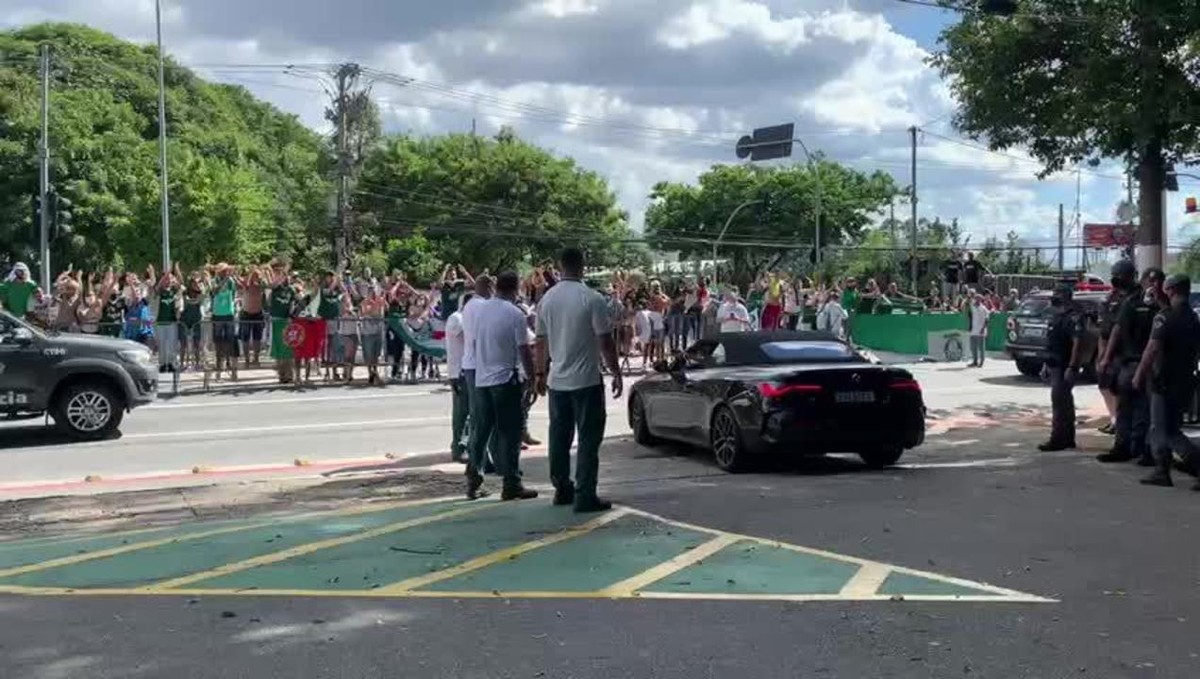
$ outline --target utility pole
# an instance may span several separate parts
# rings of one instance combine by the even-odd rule
[[[158,114],[160,181],[162,258],[162,271],[167,272],[171,269],[169,212],[170,208],[167,157],[167,136],[165,98],[165,61],[162,42],[161,11],[161,0],[156,0],[155,8],[158,61]]]
[[[917,137],[918,129],[915,125],[909,128],[911,147],[911,167],[910,171],[911,179],[910,195],[911,217],[911,247],[910,272],[913,295],[919,294],[918,285],[918,266],[917,255],[918,235],[917,216],[918,212],[917,183]]]
[[[49,195],[49,168],[50,162],[49,139],[50,52],[48,43],[41,46],[40,74],[41,78],[41,132],[39,154],[40,165],[39,170],[40,219],[39,232],[40,284],[45,294],[52,294],[50,282],[51,282],[49,239],[50,214]]]
[[[1060,202],[1058,217],[1058,262],[1060,275],[1065,272],[1064,245],[1064,240],[1065,234],[1064,230],[1065,226],[1064,219],[1064,206]]]
[[[337,86],[336,119],[337,128],[338,184],[336,223],[334,234],[334,251],[336,271],[340,272],[349,264],[348,241],[348,213],[350,160],[348,149],[348,110],[350,102],[350,89],[360,72],[360,66],[355,63],[347,63],[340,66],[336,72]]]

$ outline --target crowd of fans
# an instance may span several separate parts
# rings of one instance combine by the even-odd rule
[[[407,343],[388,319],[403,323],[409,336],[435,342],[443,336],[445,323],[475,286],[475,277],[463,266],[447,265],[435,281],[410,281],[401,270],[377,277],[370,269],[305,275],[279,260],[262,265],[207,264],[185,274],[178,266],[160,274],[151,265],[143,272],[85,272],[69,267],[56,278],[48,295],[31,280],[28,266],[18,263],[0,286],[0,305],[50,330],[123,337],[155,348],[165,371],[215,370],[217,380],[226,371],[236,380],[238,368],[259,367],[264,348],[276,359],[288,357],[284,333],[290,319],[305,317],[324,319],[328,336],[322,360],[304,364],[306,378],[319,368],[328,380],[353,380],[355,365],[367,366],[368,381],[441,379],[438,352],[422,352],[419,343]],[[969,312],[980,305],[989,311],[1012,310],[1020,299],[1015,289],[1003,297],[995,291],[990,275],[968,254],[966,260],[948,268],[924,298],[902,292],[894,281],[879,285],[875,279],[848,278],[821,283],[782,271],[765,272],[745,288],[697,275],[649,276],[639,272],[618,271],[594,275],[587,282],[604,294],[624,367],[637,357],[643,370],[699,338],[713,333],[782,328],[816,328],[846,338],[850,313],[886,313],[896,309]],[[531,317],[541,296],[562,277],[553,265],[539,266],[522,279],[518,298]],[[285,382],[296,376],[280,373]]]

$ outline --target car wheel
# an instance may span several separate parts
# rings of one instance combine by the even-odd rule
[[[743,443],[740,427],[732,411],[725,407],[721,407],[715,411],[710,429],[710,443],[717,466],[722,470],[733,473],[744,471],[749,466],[748,453]]]
[[[1016,363],[1017,370],[1023,375],[1029,377],[1037,377],[1041,374],[1042,363],[1040,362],[1027,360],[1018,360]]]
[[[868,467],[875,468],[884,468],[894,465],[901,457],[904,451],[900,446],[894,446],[862,451],[858,454],[862,460]]]
[[[644,401],[640,395],[634,394],[631,399],[629,409],[629,422],[635,442],[643,446],[654,446],[659,442],[650,432],[648,425]]]
[[[116,431],[122,421],[124,413],[124,405],[109,386],[101,382],[81,382],[70,386],[61,392],[53,405],[52,415],[58,427],[70,437],[80,440],[98,440],[106,438]]]

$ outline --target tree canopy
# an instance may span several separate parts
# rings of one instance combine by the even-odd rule
[[[816,241],[815,223],[819,199],[821,219],[821,246],[826,248],[858,241],[883,207],[900,191],[891,176],[883,172],[863,173],[821,158],[815,166],[803,165],[786,166],[716,165],[700,176],[695,185],[662,182],[654,186],[646,216],[646,236],[651,245],[661,250],[678,251],[682,257],[710,258],[719,239],[718,258],[727,261],[733,281],[741,285],[773,261],[801,252],[808,253]],[[722,230],[739,205],[750,203],[736,213],[722,236]]]
[[[1200,90],[1196,85],[1200,62],[1195,42],[1200,32],[1200,14],[1189,0],[1106,0],[1102,2],[1064,2],[1060,0],[1023,0],[1013,15],[1005,17],[965,11],[959,22],[945,29],[940,37],[941,48],[930,60],[949,84],[960,105],[953,120],[957,130],[998,150],[1023,145],[1044,164],[1047,173],[1078,163],[1108,158],[1129,159],[1139,166],[1142,225],[1141,243],[1148,243],[1147,234],[1161,229],[1163,180],[1167,163],[1191,161],[1200,149]]]
[[[51,183],[72,201],[73,231],[52,243],[52,264],[91,268],[115,265],[138,267],[159,262],[161,249],[157,145],[157,58],[155,49],[125,42],[105,33],[79,25],[43,24],[0,33],[0,257],[34,262],[37,249],[31,202],[38,190],[38,143],[40,127],[39,47],[50,45],[52,62],[50,114]],[[312,238],[327,235],[329,184],[321,170],[327,142],[293,117],[255,99],[242,87],[209,83],[168,59],[165,72],[168,128],[172,256],[185,265],[202,264],[205,260],[262,261],[276,253],[307,253]]]
[[[630,236],[625,216],[605,180],[595,173],[581,169],[570,159],[557,157],[516,137],[511,130],[503,129],[494,139],[465,134],[418,138],[406,135],[386,136],[378,149],[366,158],[353,201],[355,211],[375,225],[364,239],[364,246],[384,251],[391,265],[398,268],[437,261],[462,264],[473,270],[513,268],[523,264],[537,264],[553,259],[565,244],[585,245],[592,265],[619,264],[637,252],[626,244]]]

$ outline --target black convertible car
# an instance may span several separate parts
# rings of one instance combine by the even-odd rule
[[[742,471],[757,456],[769,451],[788,454],[815,455],[837,452],[857,453],[868,465],[880,467],[894,464],[906,450],[922,444],[925,435],[924,408],[921,388],[908,371],[874,363],[847,344],[826,333],[789,331],[719,334],[713,339],[701,340],[669,362],[655,364],[655,373],[632,386],[628,404],[629,421],[637,443],[652,446],[660,437],[710,448],[719,467],[727,471]]]

